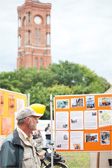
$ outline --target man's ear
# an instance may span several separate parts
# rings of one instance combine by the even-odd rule
[[[31,121],[29,117],[26,117],[26,124],[28,124],[29,125]]]

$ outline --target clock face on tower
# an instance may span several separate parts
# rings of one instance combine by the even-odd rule
[[[41,25],[42,20],[40,16],[35,16],[34,18],[34,22],[39,25],[40,23]]]

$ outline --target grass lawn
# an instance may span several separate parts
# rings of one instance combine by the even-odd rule
[[[85,153],[73,152],[69,152],[67,153],[60,153],[63,158],[64,158],[66,162],[64,163],[70,168],[89,168],[89,153]]]
[[[89,168],[89,152],[81,152],[83,153],[79,152],[58,152],[56,153],[60,153],[64,160],[65,160],[65,164],[70,168]],[[45,161],[46,163],[50,163],[46,160]],[[45,166],[43,164],[42,168]]]

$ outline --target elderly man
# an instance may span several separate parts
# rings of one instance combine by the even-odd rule
[[[38,113],[38,115],[33,109],[29,107],[25,107],[19,111],[16,118],[18,122],[18,126],[17,129],[15,129],[13,133],[8,136],[3,143],[1,149],[1,167],[4,168],[8,167],[13,168],[11,167],[20,168],[40,168],[40,160],[36,152],[34,144],[32,137],[32,131],[36,129],[36,126],[38,122],[37,117],[38,117],[42,116]]]

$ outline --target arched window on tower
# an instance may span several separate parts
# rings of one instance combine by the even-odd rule
[[[23,22],[23,26],[27,25],[26,24],[26,17],[24,15]]]
[[[24,41],[25,39],[25,44],[27,44],[27,31],[25,31],[25,38]]]
[[[38,68],[38,60],[39,59],[35,58],[35,67]]]
[[[20,60],[20,64],[22,67],[23,63],[23,59]]]
[[[41,29],[39,29],[39,46],[41,43]]]
[[[32,31],[28,30],[28,44],[31,44],[31,32]]]
[[[18,27],[21,28],[21,18],[19,18],[18,21]]]
[[[37,28],[35,28],[35,43],[37,46]]]
[[[46,17],[46,24],[49,25],[50,25],[50,16],[48,14]]]
[[[18,57],[21,57],[23,55],[20,53],[19,52]]]
[[[28,22],[29,24],[31,19],[30,18],[31,15],[29,11],[28,13]]]
[[[48,33],[46,34],[47,38],[47,43],[46,41],[48,47],[49,46],[50,46],[51,41],[50,38],[50,33]]]
[[[22,47],[21,46],[21,36],[19,34],[18,39],[18,48]]]
[[[43,64],[43,60],[44,59],[40,58],[40,68]]]

